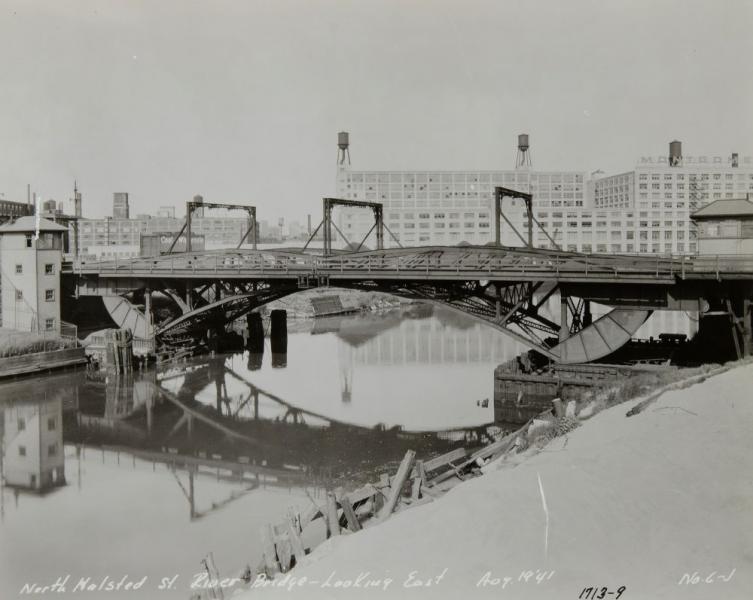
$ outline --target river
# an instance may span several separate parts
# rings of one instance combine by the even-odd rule
[[[289,323],[287,355],[271,355],[268,338],[262,355],[239,353],[194,358],[173,366],[137,373],[131,378],[94,378],[81,371],[0,384],[0,433],[3,447],[0,536],[0,598],[15,598],[25,584],[49,585],[68,574],[67,592],[85,577],[98,586],[104,579],[148,580],[131,597],[153,597],[162,578],[179,577],[159,598],[188,598],[192,575],[202,571],[201,561],[210,551],[222,575],[236,574],[245,563],[255,567],[260,558],[259,531],[264,524],[280,520],[290,507],[305,509],[328,488],[356,485],[377,479],[380,472],[393,471],[407,448],[424,458],[458,447],[482,444],[493,420],[493,368],[523,349],[499,332],[445,310],[416,306],[406,310]]]

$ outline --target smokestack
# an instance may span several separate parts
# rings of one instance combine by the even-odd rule
[[[27,184],[27,205],[31,206],[31,195],[30,184]]]
[[[77,183],[78,182],[74,181],[74,216],[78,217],[82,217],[82,196],[77,187]]]
[[[681,166],[682,162],[682,145],[680,141],[675,140],[669,143],[669,166],[675,167],[677,166]]]

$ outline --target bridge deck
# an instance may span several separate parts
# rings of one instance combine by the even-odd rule
[[[595,282],[668,283],[678,279],[749,279],[753,277],[753,256],[674,257],[635,255],[612,255],[586,254],[538,249],[483,247],[420,247],[360,252],[324,257],[319,255],[269,250],[221,250],[122,260],[72,263],[65,266],[63,272],[67,274],[102,276],[108,278],[133,277],[145,278],[228,279],[283,279],[324,276],[334,279],[447,280],[487,279],[525,281]]]

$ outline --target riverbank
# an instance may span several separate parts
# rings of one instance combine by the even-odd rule
[[[746,597],[753,581],[753,486],[749,475],[753,468],[753,404],[749,400],[753,366],[748,363],[684,389],[668,391],[631,418],[625,415],[644,400],[640,398],[610,407],[523,460],[499,462],[499,469],[462,484],[432,503],[399,513],[382,524],[351,535],[334,537],[318,548],[286,578],[309,582],[290,590],[307,598],[386,597],[456,598],[465,596],[498,597],[505,593],[516,598],[577,598],[586,587],[606,587],[610,598],[624,585],[624,598],[706,598],[712,595],[735,599]],[[265,595],[254,589],[244,597],[254,598],[289,594],[287,588],[267,588]],[[405,587],[408,580],[433,585]]]
[[[46,372],[51,370],[84,364],[86,360],[84,349],[77,347],[75,340],[61,337],[53,333],[43,333],[25,332],[0,328],[0,378]]]
[[[276,309],[282,309],[287,311],[290,318],[309,318],[314,317],[314,310],[311,303],[311,299],[320,296],[338,296],[342,304],[344,311],[348,312],[367,310],[371,311],[395,308],[403,304],[410,304],[411,301],[398,298],[378,292],[369,292],[336,288],[323,287],[309,289],[275,301],[265,305],[264,312],[269,312]]]

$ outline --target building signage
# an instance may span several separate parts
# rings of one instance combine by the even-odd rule
[[[677,161],[677,166],[700,165],[724,165],[736,167],[742,164],[748,166],[753,165],[753,158],[749,156],[739,157],[736,153],[727,157],[717,156],[684,156]],[[669,160],[668,156],[650,157],[640,157],[639,164],[650,164],[669,165]]]
[[[176,233],[164,232],[159,233],[145,234],[140,235],[140,256],[155,256],[168,252]],[[194,251],[205,250],[205,235],[197,234],[192,233],[191,238],[191,246]],[[186,235],[182,234],[177,240],[173,248],[173,252],[182,252],[186,251]]]

